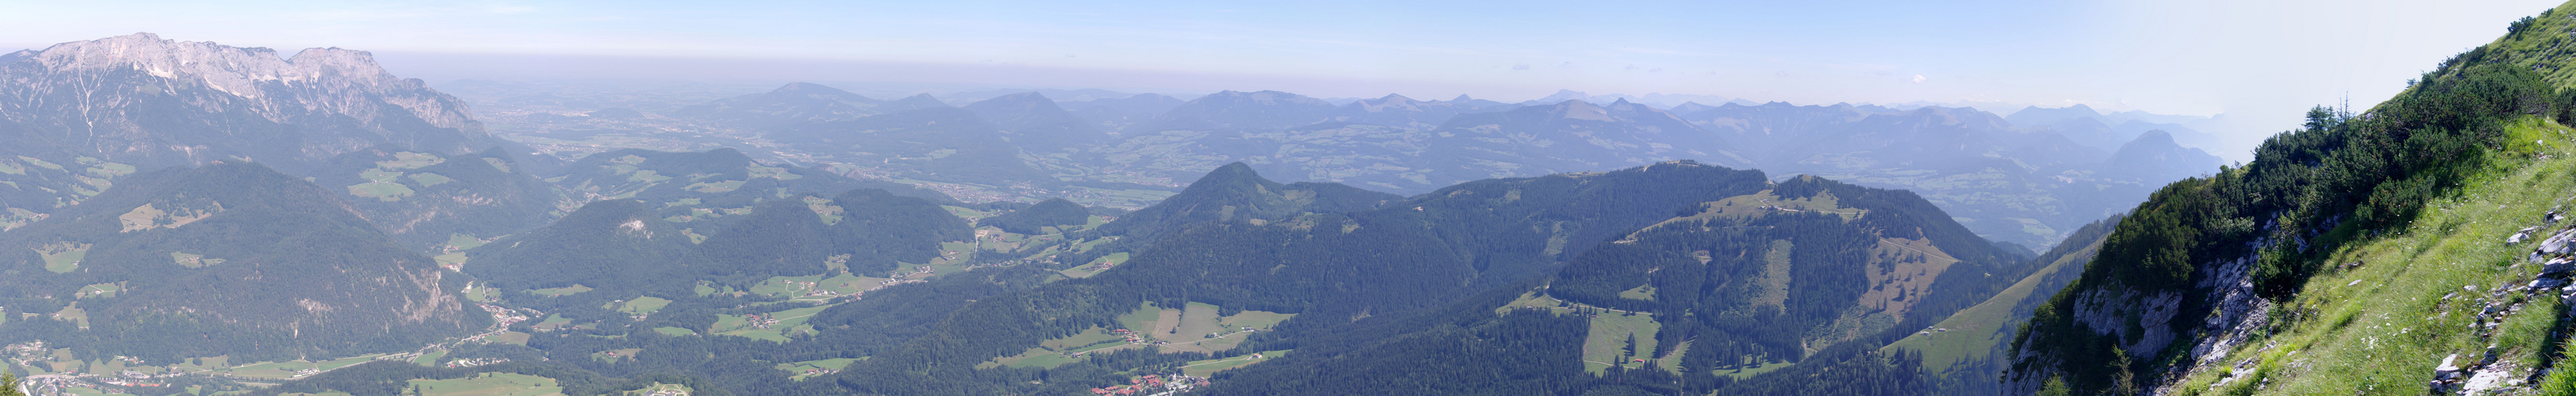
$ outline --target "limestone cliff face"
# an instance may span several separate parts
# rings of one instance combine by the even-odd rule
[[[284,59],[271,49],[230,47],[214,43],[166,40],[147,32],[132,35],[58,44],[48,48],[0,55],[0,119],[24,129],[25,133],[1,143],[101,156],[113,161],[152,166],[201,164],[226,158],[249,158],[295,172],[334,155],[390,143],[418,150],[457,154],[491,146],[491,141],[460,99],[427,88],[421,80],[397,78],[379,66],[368,52],[333,48],[307,49]]]
[[[2196,263],[2191,288],[2144,292],[2121,285],[2106,285],[2076,292],[2069,318],[2092,336],[2101,337],[2126,358],[2138,361],[2169,358],[2168,353],[2185,353],[2172,366],[2147,378],[2133,378],[2127,386],[2161,395],[2178,391],[2173,387],[2179,379],[2203,370],[2234,370],[2245,356],[2228,356],[2236,347],[2264,333],[2274,319],[2268,314],[2275,304],[2256,295],[2253,270],[2261,255],[2256,253],[2228,259]],[[2043,365],[2032,371],[2015,372],[2004,378],[2010,394],[2035,394],[2047,379],[2062,373]],[[2050,357],[2037,353],[2029,338],[2021,338],[2014,360],[2021,362],[2044,361]],[[2269,238],[2259,238],[2245,243],[2253,251],[2272,242]],[[2269,223],[2260,229],[2267,234],[2276,230]],[[2188,346],[2188,351],[2171,349],[2176,345]]]

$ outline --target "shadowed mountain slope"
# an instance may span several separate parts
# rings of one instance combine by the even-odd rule
[[[94,199],[0,238],[8,254],[0,256],[0,298],[12,313],[56,313],[47,320],[12,320],[0,329],[16,338],[39,339],[94,354],[133,356],[166,363],[187,357],[229,355],[247,359],[291,359],[301,355],[337,356],[416,349],[427,343],[483,329],[491,317],[458,294],[466,281],[380,233],[336,193],[254,163],[224,162],[197,168],[174,168],[139,174]]]

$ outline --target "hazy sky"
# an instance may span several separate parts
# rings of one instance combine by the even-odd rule
[[[397,74],[435,78],[589,75],[641,78],[932,82],[1176,92],[1274,89],[1327,97],[1379,96],[1391,92],[1429,100],[1464,94],[1506,101],[1528,100],[1563,88],[1599,94],[1684,93],[1800,103],[2004,102],[2202,115],[2227,113],[2244,141],[2293,126],[2302,109],[2349,96],[2358,108],[2384,99],[2444,57],[2494,39],[2509,21],[2557,5],[2539,0],[2347,1],[2298,0],[1954,1],[1460,2],[1310,1],[1233,4],[1199,1],[1088,4],[1036,1],[774,2],[763,4],[639,1],[557,2],[469,2],[270,1],[251,4],[193,1],[72,2],[0,0],[0,48],[39,48],[52,43],[150,31],[172,39],[291,49],[332,46],[377,51]]]

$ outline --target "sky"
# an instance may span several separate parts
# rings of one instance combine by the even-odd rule
[[[195,1],[79,2],[0,0],[0,49],[39,48],[55,43],[145,32],[171,39],[276,48],[340,47],[373,51],[397,75],[430,79],[576,77],[748,81],[868,81],[1188,93],[1224,90],[1280,90],[1321,97],[1373,97],[1395,93],[1426,100],[1466,95],[1504,101],[1532,100],[1563,88],[1597,94],[1698,94],[1802,104],[1935,102],[1999,108],[2085,104],[2101,109],[2225,117],[2228,137],[2245,145],[2296,125],[2304,108],[2348,100],[2358,109],[2385,99],[2442,59],[2500,36],[2508,22],[2558,5],[2541,0],[2340,0],[1880,1],[1876,0],[1629,2],[1419,1],[1169,2],[928,1],[708,2],[636,1],[268,1],[245,4]],[[2242,151],[2221,149],[2222,157],[2244,160]]]

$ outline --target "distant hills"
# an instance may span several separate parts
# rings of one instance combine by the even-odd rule
[[[2202,120],[2192,118],[2156,115],[2137,111],[2103,114],[2086,105],[2078,104],[2067,107],[2051,109],[2032,106],[2014,112],[2006,119],[2016,125],[2056,132],[2086,145],[2108,150],[2150,131],[2160,131],[2177,136],[2179,140],[2189,142],[2196,147],[2216,147],[2218,137],[2183,124]]]
[[[882,113],[877,107],[884,102],[822,85],[806,83],[793,83],[765,93],[748,95],[683,108],[673,111],[673,115],[756,125],[769,125],[847,119]]]
[[[2215,169],[2216,157],[2189,153],[2188,141],[2207,136],[2179,123],[2194,119],[2132,112],[2104,115],[2087,108],[2026,109],[2009,118],[1970,109],[1753,104],[1730,99],[1714,106],[1688,101],[1666,108],[1568,91],[1558,102],[1509,104],[1466,98],[1426,101],[1396,95],[1337,103],[1283,92],[1221,92],[1186,101],[1150,93],[1123,98],[1094,93],[1077,102],[1055,103],[1039,91],[1004,95],[961,105],[972,115],[925,110],[890,111],[856,95],[831,94],[847,101],[775,101],[810,108],[778,114],[834,114],[828,117],[774,116],[762,122],[698,112],[762,97],[788,97],[825,88],[799,82],[767,93],[675,110],[660,122],[709,122],[740,126],[791,146],[761,157],[813,161],[857,173],[951,185],[987,199],[1066,197],[1091,205],[1139,207],[1179,186],[1193,171],[1241,161],[1269,174],[1410,193],[1468,180],[1576,171],[1684,158],[1789,173],[1812,173],[1874,186],[1914,189],[1953,209],[1981,235],[2039,247],[2143,194],[2154,183]],[[2121,148],[2143,137],[2154,155],[2114,156]],[[2168,138],[2148,138],[2149,131],[2164,131]]]
[[[2073,229],[2143,197],[2152,185],[2216,169],[2217,158],[2188,146],[2210,137],[2183,124],[2197,119],[2130,112],[2103,115],[2087,107],[2022,109],[2008,117],[1967,108],[1762,104],[1712,97],[1590,95],[1569,90],[1538,101],[1509,104],[1461,96],[1450,100],[1420,100],[1399,95],[1336,102],[1279,91],[1226,91],[1186,100],[1148,93],[1123,97],[1085,90],[1080,101],[1060,103],[1036,91],[992,96],[953,107],[925,94],[887,102],[804,82],[766,92],[675,109],[648,121],[582,118],[588,124],[647,125],[698,123],[734,127],[787,146],[762,158],[811,162],[847,172],[937,184],[991,199],[1070,198],[1087,205],[1139,207],[1173,191],[1198,171],[1236,162],[1291,180],[1326,181],[1401,193],[1418,193],[1463,181],[1613,168],[1681,158],[1788,174],[1814,174],[1871,186],[1914,189],[1950,209],[1980,235],[2027,246],[2047,246]],[[1653,107],[1630,99],[1664,101]]]
[[[849,174],[929,184],[968,199],[1033,201],[1061,197],[1092,206],[1139,208],[1176,191],[1203,170],[1239,161],[1284,180],[1333,182],[1397,193],[1418,193],[1465,181],[1613,168],[1681,158],[1787,174],[1814,174],[1871,186],[1915,190],[1952,210],[1978,234],[2026,246],[2047,246],[2074,229],[2140,198],[2155,184],[2216,169],[2216,156],[2184,152],[2214,145],[2207,117],[2167,116],[2139,112],[2101,113],[2089,107],[2025,108],[2006,115],[1962,107],[1849,105],[1804,106],[1695,95],[1596,95],[1566,90],[1539,100],[1508,103],[1466,97],[1430,101],[1402,96],[1325,99],[1278,91],[1225,91],[1192,98],[1086,90],[999,90],[959,93],[954,101],[918,94],[889,101],[809,83],[792,83],[764,92],[686,106],[650,108],[643,117],[591,117],[589,108],[511,102],[509,133],[576,156],[591,153],[553,139],[616,147],[768,147],[746,153],[762,161],[789,161]],[[2143,138],[2152,141],[2139,149],[2156,152],[2112,160],[2120,149]]]

